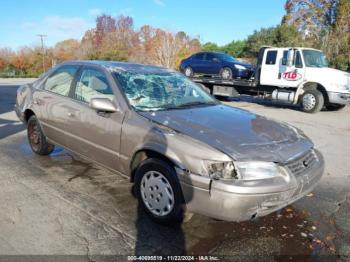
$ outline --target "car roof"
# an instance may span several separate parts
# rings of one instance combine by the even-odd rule
[[[72,61],[64,62],[58,66],[69,65],[91,66],[92,65],[101,67],[111,72],[117,72],[121,73],[122,72],[145,73],[166,73],[175,72],[174,70],[154,65],[150,65],[133,63],[116,61],[91,60],[74,60],[76,61]]]
[[[228,53],[217,51],[202,51],[200,52],[195,53],[192,55],[201,54],[226,54]]]

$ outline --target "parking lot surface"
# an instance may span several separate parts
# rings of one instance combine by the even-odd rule
[[[267,261],[298,255],[299,260],[308,260],[310,255],[330,255],[334,258],[346,261],[350,258],[350,107],[338,112],[321,112],[317,114],[306,114],[293,107],[279,105],[261,100],[245,97],[224,103],[248,110],[271,118],[289,123],[301,129],[314,141],[315,145],[325,156],[326,164],[326,172],[320,183],[312,193],[290,206],[268,216],[252,221],[237,223],[218,221],[199,215],[195,215],[180,227],[170,227],[158,225],[149,220],[138,206],[136,199],[131,194],[131,185],[128,180],[80,158],[58,147],[50,157],[40,157],[32,153],[27,142],[25,126],[20,123],[13,112],[17,83],[7,83],[0,86],[0,248],[0,255],[79,255],[82,260],[104,260],[98,255],[132,255],[136,254],[149,255],[153,254],[174,255],[187,254],[224,256],[230,258],[249,260],[253,257],[260,258],[265,257]]]

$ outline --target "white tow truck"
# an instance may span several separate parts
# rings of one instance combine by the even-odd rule
[[[209,91],[214,95],[225,96],[233,96],[243,94],[256,95],[260,95],[266,98],[288,102],[295,105],[300,104],[304,112],[313,113],[320,111],[323,107],[330,110],[337,110],[341,109],[350,103],[350,73],[334,69],[329,67],[325,55],[319,50],[308,48],[296,47],[288,48],[262,47],[258,54],[257,65],[253,74],[249,79],[231,79],[227,80],[214,77],[201,76],[192,78],[192,80],[203,85]]]

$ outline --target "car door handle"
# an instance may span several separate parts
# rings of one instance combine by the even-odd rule
[[[74,113],[70,112],[69,112],[66,114],[70,117],[74,117],[76,115]]]

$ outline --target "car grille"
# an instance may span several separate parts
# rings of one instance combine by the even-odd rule
[[[317,162],[318,160],[316,153],[315,154],[314,150],[310,150],[305,154],[304,155],[293,160],[286,164],[287,168],[291,171],[293,175],[298,176],[302,175],[304,173],[308,170],[312,168]]]

